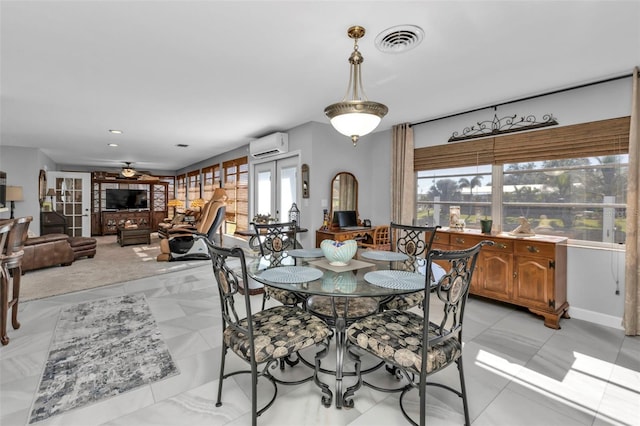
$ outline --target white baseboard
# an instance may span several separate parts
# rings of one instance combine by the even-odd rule
[[[573,318],[582,320],[617,329],[623,330],[622,322],[622,318],[600,313],[583,309],[572,307],[570,307],[569,311],[569,315]]]

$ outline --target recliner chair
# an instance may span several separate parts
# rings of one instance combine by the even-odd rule
[[[172,233],[170,238],[160,240],[161,253],[157,257],[157,261],[194,260],[206,260],[210,259],[209,249],[204,241],[196,236],[206,236],[210,241],[222,244],[221,238],[216,237],[217,232],[225,218],[227,194],[225,190],[221,188],[216,188],[211,198],[203,208],[201,213],[200,220],[195,228],[181,228],[179,232]]]

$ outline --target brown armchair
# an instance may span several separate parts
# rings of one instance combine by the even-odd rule
[[[212,241],[216,238],[215,234],[220,228],[224,220],[226,211],[225,207],[227,198],[226,191],[222,188],[218,188],[214,190],[212,197],[202,209],[199,220],[194,224],[190,225],[175,225],[168,230],[165,238],[160,240],[160,246],[161,252],[157,257],[158,261],[180,260],[179,259],[187,260],[191,257],[195,259],[204,257],[209,258],[208,252],[204,243],[198,243],[197,247],[199,247],[203,250],[196,250],[192,253],[189,247],[196,243],[196,239],[198,235],[207,237]],[[222,236],[218,236],[220,245],[222,245]]]
[[[177,232],[190,231],[196,231],[199,224],[199,220],[201,217],[200,213],[194,211],[188,210],[183,213],[176,213],[172,219],[167,219],[158,225],[158,237],[167,239]]]

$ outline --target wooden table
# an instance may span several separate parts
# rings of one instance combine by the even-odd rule
[[[133,228],[117,227],[117,241],[121,246],[139,244],[150,244],[150,234],[151,232],[149,228]]]

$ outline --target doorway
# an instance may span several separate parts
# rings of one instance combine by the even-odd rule
[[[53,200],[52,210],[62,214],[66,217],[69,236],[91,236],[90,206],[91,194],[91,173],[69,172],[58,172],[48,171],[48,176],[47,185],[55,189],[56,194]]]
[[[253,164],[253,177],[254,187],[253,198],[253,211],[254,215],[269,215],[278,222],[285,222],[289,220],[289,211],[293,203],[297,201],[299,157],[297,155],[289,157],[260,163]]]

